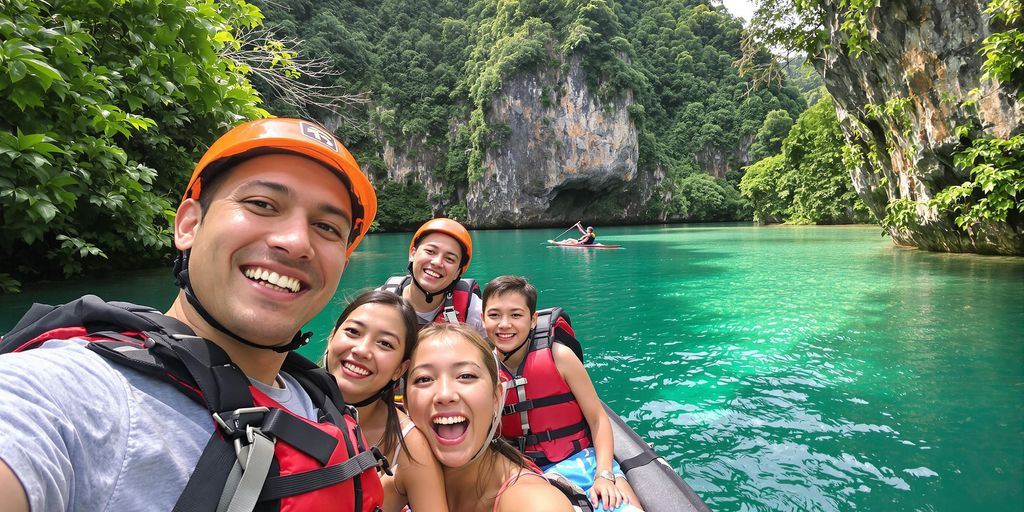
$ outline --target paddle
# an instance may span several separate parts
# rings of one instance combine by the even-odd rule
[[[580,224],[579,220],[578,222],[571,226],[567,229],[555,237],[554,236],[553,240],[557,241],[561,236],[580,225]]]

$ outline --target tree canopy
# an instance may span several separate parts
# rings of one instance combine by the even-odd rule
[[[781,153],[762,159],[749,167],[740,184],[741,193],[750,200],[755,219],[764,222],[812,223],[823,224],[865,222],[869,220],[868,211],[854,191],[849,175],[842,162],[844,142],[831,98],[825,95],[799,117],[781,144]]]
[[[260,25],[260,11],[240,0],[144,0],[126,3],[112,0],[70,0],[52,3],[9,0],[0,12],[0,183],[0,210],[2,214],[0,260],[12,263],[3,276],[7,288],[17,286],[13,276],[34,278],[73,275],[98,265],[113,268],[139,264],[167,254],[171,208],[201,149],[238,120],[266,115],[240,64],[221,56],[222,50],[236,45],[235,32]]]

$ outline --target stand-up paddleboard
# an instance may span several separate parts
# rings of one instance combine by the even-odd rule
[[[641,507],[647,512],[712,512],[702,500],[678,474],[612,410],[602,402],[611,424],[614,438],[614,456],[626,475],[627,479],[641,501]]]
[[[554,246],[574,248],[585,249],[618,249],[622,247],[621,245],[608,245],[600,243],[586,244],[582,244],[559,241],[549,239],[548,242]]]

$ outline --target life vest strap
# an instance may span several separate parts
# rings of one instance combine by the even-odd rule
[[[225,443],[215,431],[203,451],[190,478],[174,506],[173,512],[191,512],[199,510],[215,510],[224,489],[225,483],[235,464],[236,456],[230,443]]]
[[[233,512],[250,512],[254,510],[274,459],[276,441],[255,428],[249,426],[246,430],[247,444],[243,445],[240,438],[235,440],[236,461],[225,485],[221,500],[218,506],[218,511]],[[230,501],[224,506],[230,491]]]
[[[525,446],[533,446],[543,442],[551,441],[560,438],[565,437],[583,431],[587,430],[587,424],[585,420],[575,424],[557,429],[548,430],[517,437],[516,440],[523,439]]]
[[[287,475],[267,478],[259,497],[259,502],[275,500],[294,495],[306,493],[318,489],[338,484],[351,479],[357,477],[370,468],[384,468],[390,475],[386,460],[376,447],[372,447],[370,451],[365,451],[342,463],[329,466],[310,471]]]
[[[528,411],[537,408],[560,404],[571,401],[575,399],[574,395],[570,392],[537,399],[527,400],[504,406],[503,411],[503,415],[513,414]]]
[[[536,464],[543,466],[547,466],[568,458],[583,450],[586,447],[578,440],[572,440],[572,451],[560,460],[552,460],[548,459],[546,453],[542,451],[528,451],[520,450],[527,456],[534,460]]]
[[[296,449],[315,459],[323,466],[328,463],[338,444],[338,439],[292,415],[280,409],[271,409],[266,415],[263,422],[262,431],[283,440]]]

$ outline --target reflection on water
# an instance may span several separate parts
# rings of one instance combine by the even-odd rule
[[[600,228],[601,242],[624,244],[625,250],[552,249],[544,242],[559,230],[474,231],[475,249],[469,275],[482,281],[506,273],[528,276],[540,289],[540,307],[559,305],[567,309],[587,352],[587,366],[602,397],[663,454],[714,510],[1024,510],[1024,265],[1024,259],[935,254],[896,248],[873,227],[773,227],[672,226]],[[348,298],[406,268],[409,234],[371,235],[353,258],[334,303],[308,326],[322,335],[303,353],[316,357],[323,348],[323,338]],[[60,301],[100,287],[108,298],[124,298],[159,305],[168,305],[174,292],[166,270],[81,284],[34,286],[25,295],[0,297],[0,330],[4,330],[31,300]],[[152,300],[138,295],[153,289]]]

